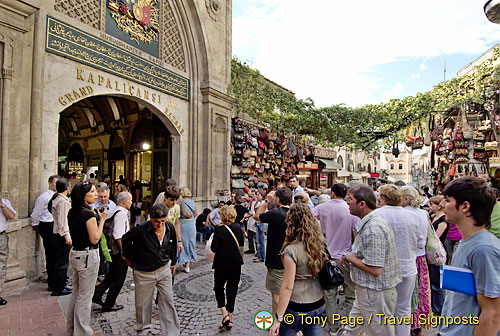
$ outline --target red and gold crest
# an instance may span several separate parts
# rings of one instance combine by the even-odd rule
[[[130,39],[138,43],[141,41],[146,43],[150,43],[153,41],[158,41],[159,11],[158,4],[158,0],[108,0],[108,8],[111,9],[110,14],[120,29],[130,35]]]

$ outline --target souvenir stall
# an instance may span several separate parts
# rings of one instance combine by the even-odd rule
[[[439,113],[430,117],[426,124],[426,132],[418,133],[418,125],[411,126],[417,131],[410,131],[407,135],[407,145],[417,148],[427,144],[431,146],[429,179],[433,185],[434,193],[443,189],[445,185],[454,179],[465,176],[478,176],[489,180],[489,176],[496,177],[497,170],[500,166],[500,159],[498,155],[498,131],[500,127],[499,116],[495,116],[479,107],[464,106],[457,111],[450,112],[446,115]],[[498,181],[493,177],[492,182],[493,186],[497,185]]]
[[[297,163],[304,161],[307,154],[307,147],[300,143],[295,135],[284,136],[263,127],[235,117],[232,122],[231,139],[231,153],[232,157],[231,178],[231,185],[233,193],[236,189],[241,194],[249,192],[249,188],[265,187],[270,188],[283,181],[286,181],[290,175],[299,173]]]

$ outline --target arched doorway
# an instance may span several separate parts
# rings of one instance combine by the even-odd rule
[[[59,160],[66,163],[59,166],[65,168],[64,174],[68,175],[75,170],[71,167],[76,167],[80,170],[88,173],[98,171],[98,178],[108,173],[113,181],[118,181],[122,178],[129,179],[133,182],[139,180],[143,187],[143,195],[154,197],[162,190],[156,181],[163,181],[171,176],[172,168],[171,150],[172,150],[171,134],[163,122],[146,106],[137,101],[121,97],[109,96],[93,96],[74,103],[60,113],[59,132]],[[72,163],[76,160],[78,164]]]

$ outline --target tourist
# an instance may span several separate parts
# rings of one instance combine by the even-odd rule
[[[421,315],[428,316],[431,310],[431,295],[430,282],[427,264],[426,253],[426,249],[427,235],[430,223],[428,213],[424,210],[420,209],[421,197],[417,189],[410,186],[401,186],[402,198],[402,204],[405,209],[415,214],[418,219],[419,224],[417,233],[416,231],[417,239],[416,245],[417,247],[417,256],[416,260],[417,272],[417,285],[414,289],[413,296],[418,298],[418,304],[415,311],[413,312],[413,322],[411,327],[412,331],[412,335],[418,335],[423,336],[423,333],[420,327],[420,320],[419,318]]]
[[[394,316],[401,318],[406,317],[411,315],[411,304],[412,294],[415,287],[417,271],[416,261],[420,239],[418,233],[421,226],[418,218],[414,213],[407,210],[402,207],[402,192],[397,186],[388,184],[378,188],[380,208],[376,210],[377,214],[388,222],[394,234],[401,273],[402,281],[396,285],[397,295],[397,301]],[[410,333],[411,325],[401,321],[395,325],[396,336],[408,336]]]
[[[451,182],[444,188],[444,212],[446,216],[446,220],[455,223],[463,237],[452,259],[452,266],[469,270],[473,273],[476,295],[470,295],[455,291],[447,291],[445,297],[442,313],[443,317],[455,318],[460,315],[472,318],[472,322],[464,323],[440,324],[439,331],[441,336],[458,335],[497,335],[500,329],[500,242],[494,235],[487,231],[490,225],[490,216],[496,200],[494,193],[483,179],[475,177],[462,177]]]
[[[320,220],[321,229],[326,238],[328,248],[331,256],[337,264],[343,255],[352,251],[353,235],[354,226],[358,222],[359,218],[351,214],[348,206],[345,200],[347,193],[347,187],[343,184],[334,184],[331,188],[331,200],[323,204],[316,206],[312,211],[316,219]],[[339,321],[333,322],[332,315],[340,313],[339,306],[337,299],[337,287],[325,291],[326,308],[330,333],[336,333],[340,327]],[[346,307],[345,314],[349,316],[355,297],[355,286],[351,279],[349,265],[342,269],[344,276],[344,281],[343,288],[346,296],[345,299]]]
[[[210,225],[210,223],[208,219],[208,217],[211,211],[209,208],[205,208],[201,214],[196,218],[196,228],[197,232],[204,234],[205,238],[208,239],[213,232],[214,230],[214,226]]]
[[[270,335],[296,335],[300,330],[304,335],[317,336],[322,335],[322,327],[320,323],[307,323],[304,318],[320,319],[326,315],[325,302],[322,289],[318,279],[318,274],[325,262],[325,254],[324,250],[325,240],[310,209],[307,204],[299,203],[294,203],[290,207],[286,217],[287,224],[285,241],[281,251],[284,268],[284,276],[279,295],[279,301],[277,309],[277,316],[270,330]],[[283,323],[285,314],[293,316],[293,324],[288,320]]]
[[[445,238],[449,229],[449,224],[445,219],[443,198],[445,196],[439,195],[429,198],[429,210],[434,216],[432,222],[433,227],[442,244],[444,244]],[[434,314],[441,315],[442,308],[444,300],[444,290],[440,288],[440,266],[432,264],[428,264],[429,273],[431,289],[431,307]]]
[[[351,214],[360,218],[354,229],[355,233],[355,238],[352,248],[352,253],[345,254],[340,261],[343,267],[350,263],[351,277],[356,286],[356,297],[349,318],[354,319],[362,318],[365,322],[378,314],[388,317],[393,316],[396,307],[397,297],[396,285],[401,282],[401,275],[394,234],[388,222],[376,212],[376,199],[373,191],[368,185],[359,185],[349,189],[346,200],[349,206]],[[395,336],[394,324],[376,320],[371,323],[357,323],[350,325],[346,325],[342,335],[374,335]]]
[[[90,204],[94,203],[97,199],[97,191],[94,185],[87,181],[77,183],[71,193],[72,206],[68,213],[68,223],[73,245],[69,257],[71,266],[73,273],[73,292],[70,299],[67,316],[67,332],[71,335],[79,336],[88,335],[92,335],[93,332],[90,326],[91,301],[93,296],[99,268],[99,259],[98,244],[102,235],[104,223],[108,213],[105,207],[103,212],[97,211],[97,216],[90,208]]]
[[[184,264],[184,271],[189,274],[190,270],[190,262],[196,260],[197,256],[196,251],[196,227],[194,218],[197,214],[195,203],[192,199],[192,195],[190,190],[186,187],[181,187],[180,194],[184,200],[184,204],[189,210],[192,215],[190,218],[181,215],[179,221],[182,238],[182,243],[183,247],[182,251],[178,257],[177,264]]]
[[[7,265],[7,259],[9,254],[9,250],[8,243],[9,239],[6,231],[9,226],[9,221],[15,219],[16,212],[13,208],[9,200],[2,197],[2,193],[0,191],[0,294],[1,294],[3,285],[5,281],[6,277]],[[6,300],[0,297],[0,306],[8,304]]]
[[[279,255],[285,239],[286,225],[285,219],[292,201],[292,192],[288,187],[283,187],[274,192],[270,192],[257,210],[255,220],[268,224],[268,231],[265,264],[268,270],[266,277],[266,289],[270,291],[272,295],[272,312],[273,316],[276,314],[279,298],[280,291],[284,274],[284,267]],[[267,206],[272,201],[277,207],[272,210],[267,211]]]
[[[171,222],[167,220],[169,209],[163,204],[153,205],[150,214],[150,220],[134,227],[122,237],[123,256],[128,260],[129,265],[134,269],[133,276],[135,287],[136,329],[138,334],[146,334],[151,331],[153,294],[156,287],[157,293],[161,334],[175,336],[180,335],[180,325],[173,299],[172,275],[177,258],[178,248],[176,230]]]
[[[51,175],[48,180],[48,189],[39,195],[35,201],[34,207],[31,216],[31,224],[33,229],[38,231],[42,240],[45,253],[46,270],[47,274],[49,291],[54,291],[55,285],[53,289],[54,282],[53,278],[55,261],[54,260],[56,251],[53,242],[53,228],[54,220],[52,215],[48,210],[48,203],[56,191],[56,186],[57,180],[62,177],[55,175]]]
[[[210,248],[215,254],[213,265],[214,273],[214,290],[218,307],[221,311],[222,317],[222,321],[218,328],[221,330],[225,329],[231,330],[233,323],[233,315],[236,297],[241,274],[241,266],[244,262],[239,250],[244,244],[244,240],[243,233],[239,224],[235,222],[237,214],[233,206],[225,205],[219,209],[219,214],[223,223],[215,228],[213,239]]]
[[[125,306],[116,304],[116,300],[122,288],[127,275],[128,265],[123,255],[122,240],[123,235],[130,230],[129,213],[132,203],[132,195],[127,192],[122,192],[117,195],[117,207],[112,211],[110,211],[108,222],[112,220],[112,226],[110,232],[106,235],[107,239],[107,244],[111,258],[111,263],[103,281],[96,287],[92,301],[102,306],[102,312],[107,312],[121,310]],[[104,303],[102,300],[103,294],[108,291]]]
[[[52,296],[59,296],[71,294],[72,291],[66,287],[67,283],[67,272],[69,265],[69,255],[72,243],[71,235],[70,235],[68,223],[68,213],[71,207],[71,204],[67,196],[71,189],[71,185],[67,179],[63,178],[57,180],[56,185],[56,192],[52,197],[48,204],[48,209],[51,213],[54,219],[53,232],[54,260],[54,268],[52,290]]]

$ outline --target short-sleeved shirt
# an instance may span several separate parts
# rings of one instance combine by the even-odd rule
[[[130,228],[129,223],[129,218],[128,213],[129,211],[125,208],[121,206],[117,206],[114,210],[110,215],[109,217],[113,216],[114,214],[113,222],[114,220],[113,227],[113,238],[116,239],[121,239],[124,234],[129,231]]]
[[[486,230],[479,232],[467,239],[461,241],[456,251],[453,255],[452,266],[468,269],[473,272],[475,280],[476,292],[484,295],[489,298],[500,298],[500,240]],[[442,316],[479,316],[481,312],[477,297],[453,291],[446,291],[444,304],[442,311]],[[452,336],[473,335],[474,331],[475,325],[471,324],[449,324],[440,326],[440,335],[445,336]]]
[[[420,209],[410,206],[405,206],[404,209],[415,214],[418,219],[419,226],[416,232],[417,244],[417,256],[426,256],[426,250],[427,234],[429,229],[430,221],[428,214],[425,210]]]
[[[222,221],[219,215],[219,207],[215,208],[214,208],[209,215],[212,220],[215,224],[222,224]]]
[[[446,223],[446,228],[443,232],[439,238],[442,244],[444,244],[444,242],[446,239],[446,238],[450,225],[446,220],[445,215],[443,215],[440,217],[432,223],[434,230],[437,230],[439,226],[442,222]]]
[[[6,231],[9,225],[7,218],[5,216],[1,210],[0,211],[0,232]],[[16,212],[13,208],[9,200],[7,199],[3,199],[2,197],[1,201],[3,204],[15,214],[16,214]]]
[[[491,215],[491,225],[489,231],[493,234],[498,238],[500,238],[500,202],[496,202]]]
[[[180,217],[181,213],[180,206],[177,204],[175,204],[171,209],[170,207],[169,212],[167,217],[167,221],[175,225],[177,219],[178,220]]]
[[[382,267],[382,272],[380,276],[376,277],[370,274],[366,273],[355,267],[351,267],[351,277],[354,283],[360,286],[380,291],[396,287],[395,286],[402,281],[399,261],[394,234],[389,224],[385,219],[378,215],[376,211],[372,211],[358,222],[355,226],[355,240],[352,249],[352,253],[356,256],[361,259],[364,264],[369,266]]]
[[[200,214],[196,219],[196,229],[199,230],[206,226],[202,223],[207,221],[207,216],[203,215],[205,214]]]
[[[329,251],[332,257],[339,260],[342,255],[351,252],[352,244],[352,235],[355,224],[359,221],[358,217],[352,215],[349,210],[349,207],[344,200],[334,199],[317,206],[312,210],[315,217],[320,220],[321,228],[326,237]]]
[[[283,255],[287,255],[296,263],[296,269],[295,280],[290,301],[303,304],[316,302],[323,297],[323,291],[320,285],[317,277],[313,277],[311,270],[308,264],[309,261],[306,249],[304,243],[300,241],[295,241],[283,250]]]
[[[249,212],[249,209],[244,206],[240,204],[236,204],[234,207],[236,211],[237,215],[235,221],[236,223],[240,223],[241,224],[245,214]]]
[[[90,242],[89,235],[87,229],[86,224],[89,219],[94,218],[98,221],[98,215],[89,208],[84,207],[76,208],[74,207],[69,210],[68,215],[68,224],[70,232],[72,239],[72,244],[74,248],[83,249],[89,247],[97,247],[97,244],[93,244]]]
[[[286,226],[285,220],[289,209],[288,207],[280,207],[263,213],[259,217],[261,222],[268,223],[267,242],[266,256],[265,265],[270,268],[277,269],[284,269],[280,255],[285,238]]]

